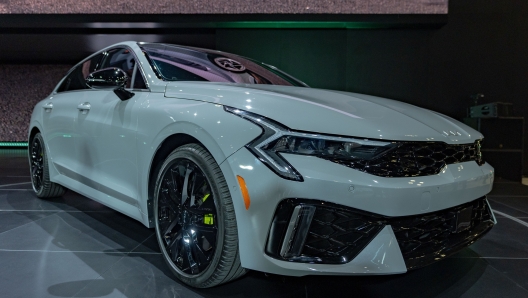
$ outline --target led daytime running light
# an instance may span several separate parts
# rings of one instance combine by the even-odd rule
[[[372,140],[330,136],[304,132],[300,132],[292,131],[286,127],[274,121],[250,112],[230,107],[224,106],[225,110],[250,121],[261,127],[263,131],[261,135],[245,146],[249,150],[271,169],[283,178],[298,181],[303,181],[302,177],[281,155],[282,153],[306,155],[314,156],[330,160],[335,159],[362,159],[367,160],[375,158],[393,147],[391,142],[387,142]],[[291,144],[307,142],[322,144],[322,147],[315,148],[314,150],[301,150],[298,144],[295,149],[277,149],[277,142],[283,142],[287,142],[292,139]]]

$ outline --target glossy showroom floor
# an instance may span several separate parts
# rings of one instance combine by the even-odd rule
[[[31,189],[25,150],[0,150],[0,297],[311,297],[516,297],[528,297],[528,186],[510,182],[497,182],[489,198],[499,222],[490,233],[478,242],[454,256],[425,268],[401,275],[370,277],[292,277],[268,276],[259,272],[251,272],[239,280],[213,289],[199,290],[191,289],[178,283],[167,269],[159,252],[153,232],[139,223],[69,190],[63,198],[48,200],[37,199]]]

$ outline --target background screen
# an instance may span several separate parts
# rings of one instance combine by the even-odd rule
[[[89,0],[85,1],[71,0],[0,0],[0,13],[9,14],[67,14],[78,13],[101,14],[305,14],[309,13],[324,14],[448,14],[448,0],[318,0],[301,0],[295,1],[273,0],[161,0],[154,1],[122,0],[109,1],[105,0]]]

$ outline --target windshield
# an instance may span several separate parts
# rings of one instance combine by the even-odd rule
[[[144,51],[153,69],[160,79],[167,81],[203,81],[237,83],[250,84],[263,84],[308,87],[305,83],[287,74],[272,66],[247,58],[223,52],[196,48],[174,46],[163,44],[140,44],[141,49]]]

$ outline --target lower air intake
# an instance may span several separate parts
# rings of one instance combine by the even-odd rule
[[[421,267],[451,255],[474,242],[488,232],[494,224],[486,198],[482,197],[472,202],[432,213],[401,217],[387,217],[321,201],[298,199],[289,199],[282,201],[277,209],[270,231],[266,249],[268,255],[275,258],[288,261],[327,264],[344,264],[355,258],[386,225],[390,225],[394,232],[408,269],[413,269]]]

